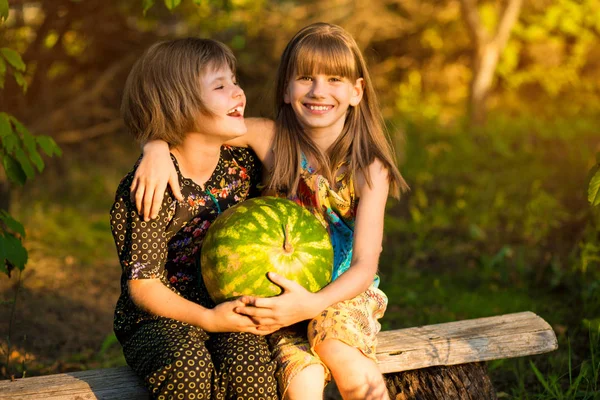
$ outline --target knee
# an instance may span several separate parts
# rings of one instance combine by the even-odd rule
[[[276,364],[271,358],[270,353],[266,344],[259,341],[255,341],[250,338],[246,338],[236,346],[234,351],[228,352],[227,356],[220,358],[220,373],[226,376],[229,383],[229,391],[235,393],[237,399],[255,398],[266,399],[276,398],[277,394],[277,387],[275,377]]]
[[[194,346],[185,345],[177,348],[171,348],[170,354],[165,354],[166,364],[162,370],[156,372],[149,381],[153,392],[168,396],[166,398],[181,399],[195,398],[202,399],[207,398],[212,388],[212,380],[214,367],[209,354],[204,347],[198,348]]]

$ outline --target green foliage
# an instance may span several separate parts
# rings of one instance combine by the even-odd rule
[[[179,6],[182,2],[182,0],[163,0],[165,6],[168,10],[172,11]],[[143,12],[145,16],[148,10],[154,6],[156,0],[142,0]],[[229,0],[220,0],[218,4],[222,6],[226,9],[230,8]],[[192,0],[193,4],[197,6],[202,6],[205,1],[199,0]],[[215,2],[218,0],[207,0],[207,2]]]
[[[39,152],[40,149],[49,156],[62,154],[60,150],[52,138],[45,136],[35,136],[30,133],[27,128],[14,117],[4,112],[0,112],[0,161],[7,177],[12,183],[21,186],[29,179],[33,178],[36,172],[42,172],[45,164]],[[14,219],[4,210],[0,210],[0,271],[9,275],[14,268],[23,270],[27,262],[28,254],[22,243],[25,236],[25,231],[22,225]],[[5,47],[0,49],[0,88],[4,88],[5,75],[8,70],[7,63],[11,68],[11,72],[17,83],[25,93],[27,89],[27,83],[23,74],[26,66],[18,52]],[[0,22],[8,17],[8,3],[4,0],[0,0]]]
[[[591,177],[589,182],[588,191],[588,201],[592,206],[596,206],[600,204],[600,153],[598,153],[598,163],[594,166],[590,172]]]
[[[530,367],[537,379],[543,387],[545,392],[539,397],[544,399],[549,398],[559,400],[569,400],[573,399],[594,400],[600,396],[600,349],[598,348],[600,335],[600,330],[595,330],[589,329],[590,353],[590,359],[584,361],[576,367],[573,364],[573,356],[570,342],[568,342],[568,365],[567,369],[568,383],[563,383],[564,374],[552,373],[545,375],[540,371],[533,361],[530,361]],[[576,377],[573,376],[577,373]]]
[[[495,114],[486,126],[475,132],[466,132],[458,126],[442,126],[438,118],[431,118],[415,112],[415,120],[404,121],[406,162],[401,169],[412,190],[398,203],[390,206],[386,215],[384,253],[380,267],[383,290],[388,294],[390,304],[382,323],[388,327],[403,327],[528,310],[538,313],[551,323],[559,338],[559,350],[534,360],[537,371],[529,365],[529,361],[505,360],[493,363],[490,370],[495,385],[505,397],[522,399],[593,398],[600,395],[597,382],[598,360],[597,340],[586,344],[588,329],[597,329],[600,311],[600,208],[588,206],[586,189],[590,181],[583,173],[594,158],[597,120],[556,119],[550,123],[537,119],[506,117]],[[568,340],[573,344],[570,367],[566,367],[569,361]]]
[[[9,9],[8,0],[0,0],[0,22],[2,22],[8,18]]]

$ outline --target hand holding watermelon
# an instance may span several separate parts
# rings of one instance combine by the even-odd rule
[[[269,298],[262,298],[249,296],[245,296],[240,299],[244,305],[235,308],[235,312],[252,318],[253,321],[260,326],[261,335],[265,331],[270,331],[274,328],[288,326],[304,320],[312,319],[326,307],[319,299],[318,294],[309,291],[299,284],[274,273],[269,273],[268,276],[271,281],[282,288],[283,293],[278,296]]]
[[[281,326],[269,326],[269,324],[262,324],[259,330],[257,324],[251,317],[244,315],[235,312],[235,309],[244,306],[243,302],[238,299],[233,301],[224,302],[211,309],[207,309],[207,314],[203,328],[208,332],[247,332],[260,335],[267,335],[277,330]]]

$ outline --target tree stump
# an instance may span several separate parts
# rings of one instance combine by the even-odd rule
[[[497,400],[496,393],[488,376],[485,363],[470,363],[452,366],[439,366],[388,374],[384,375],[391,400]],[[325,393],[325,400],[338,400],[342,399],[333,382],[327,386]]]

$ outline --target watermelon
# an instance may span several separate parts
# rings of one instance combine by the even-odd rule
[[[201,273],[209,294],[216,303],[234,299],[244,295],[267,297],[275,296],[281,293],[282,289],[267,278],[267,272],[274,272],[288,279],[293,280],[312,292],[316,292],[329,283],[332,275],[333,261],[333,251],[329,235],[321,223],[306,209],[287,199],[272,197],[259,197],[242,202],[228,209],[219,216],[210,227],[203,242],[201,253]]]

